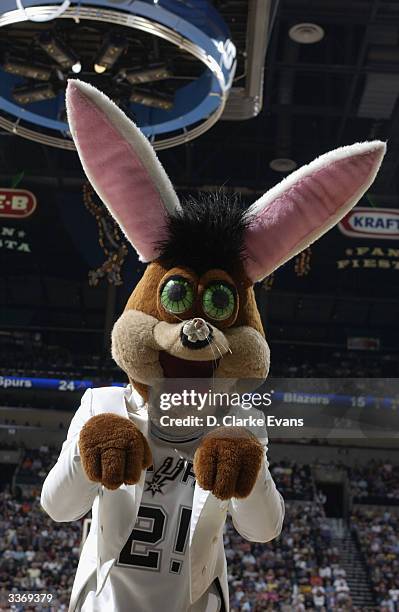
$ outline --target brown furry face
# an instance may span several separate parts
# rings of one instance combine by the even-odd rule
[[[233,378],[266,378],[269,362],[269,351],[264,335],[252,285],[241,271],[233,276],[222,270],[209,270],[200,276],[185,266],[169,268],[162,260],[148,264],[143,276],[130,296],[123,314],[113,327],[113,357],[142,395],[146,398],[147,388],[153,379],[166,377],[183,378],[206,377]],[[220,320],[211,316],[213,310],[206,309],[206,291],[217,283],[229,287],[230,295],[234,295],[234,306],[228,316]],[[183,301],[178,313],[170,312],[161,299],[162,291],[170,279],[180,279],[190,287],[190,299],[185,310]],[[205,322],[209,332],[209,339],[195,345],[183,341],[182,331],[185,323],[189,322],[198,317]]]

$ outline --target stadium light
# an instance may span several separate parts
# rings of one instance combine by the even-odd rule
[[[110,36],[97,55],[94,64],[94,69],[96,73],[101,74],[113,67],[127,47],[127,40],[123,37],[115,34]]]
[[[173,76],[172,72],[163,65],[145,69],[123,69],[119,71],[118,75],[119,77],[127,80],[130,84],[134,85],[138,84],[151,82],[158,81],[169,78]]]
[[[41,101],[51,99],[58,95],[50,84],[40,84],[38,85],[28,86],[24,86],[18,87],[13,90],[13,97],[18,103],[23,105]]]
[[[64,44],[58,37],[49,32],[45,32],[38,38],[38,43],[45,52],[64,69],[71,69],[77,73],[81,71],[81,64],[75,52]]]
[[[130,101],[147,106],[161,109],[165,110],[169,110],[173,108],[173,98],[167,96],[153,95],[155,94],[139,91],[133,91],[130,96]]]
[[[81,62],[77,61],[72,67],[72,71],[76,74],[80,73],[82,69],[82,67]]]
[[[24,60],[6,55],[4,61],[1,66],[5,72],[16,75],[39,80],[46,81],[50,79],[51,73],[51,68],[37,64],[26,62]]]

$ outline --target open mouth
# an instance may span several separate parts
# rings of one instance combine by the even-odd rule
[[[214,372],[217,368],[219,363],[219,359],[215,361],[198,361],[182,359],[171,355],[165,351],[161,351],[159,354],[159,361],[164,373],[165,378],[212,378]]]

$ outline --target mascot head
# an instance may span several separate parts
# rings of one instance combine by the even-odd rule
[[[180,203],[173,187],[147,139],[114,103],[89,84],[74,80],[69,82],[67,93],[67,110],[71,132],[87,177],[147,267],[129,299],[124,312],[114,326],[112,337],[112,355],[144,398],[153,380],[165,377],[182,378],[266,378],[269,366],[269,352],[254,296],[253,286],[320,237],[348,213],[373,182],[385,152],[385,144],[379,141],[360,143],[338,149],[324,155],[293,173],[244,211],[238,200],[217,196]]]

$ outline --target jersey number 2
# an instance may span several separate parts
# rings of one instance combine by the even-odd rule
[[[165,537],[167,518],[166,512],[162,506],[141,505],[139,509],[135,527],[120,554],[118,561],[118,565],[129,566],[150,570],[160,571],[162,559],[162,551],[160,545]],[[179,520],[176,532],[175,542],[172,553],[184,554],[191,517],[191,508],[181,506],[179,513]]]

